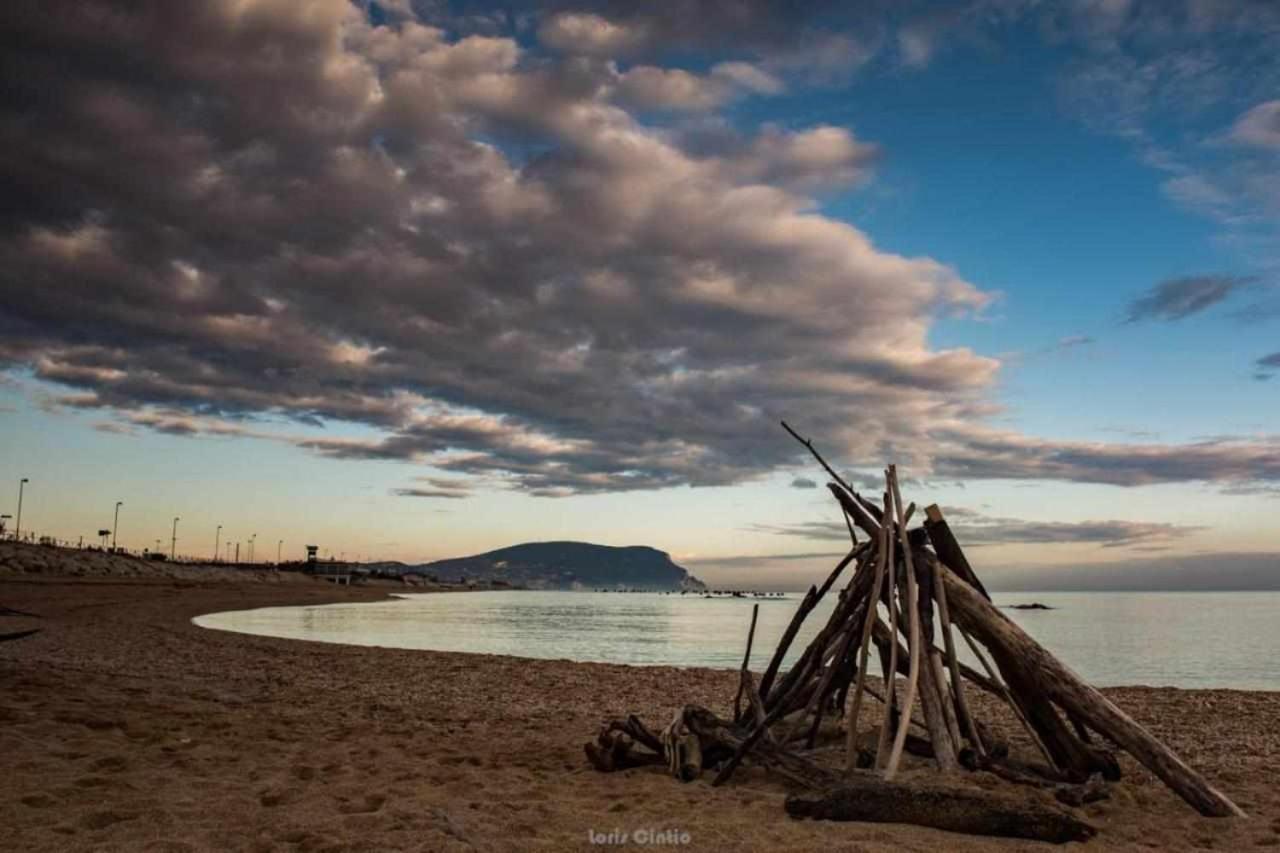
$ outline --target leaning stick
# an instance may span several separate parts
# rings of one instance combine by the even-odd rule
[[[947,664],[951,675],[952,689],[954,693],[956,715],[965,735],[973,746],[979,757],[986,757],[985,747],[975,725],[966,700],[950,620],[948,600],[945,587],[934,563],[933,568],[933,589],[938,608]]]
[[[887,535],[883,525],[877,541],[878,549],[873,586],[864,620],[857,665],[857,678],[851,708],[846,717],[847,732],[846,755],[846,772],[850,773],[856,768],[857,752],[857,725],[865,682],[866,668],[868,659],[870,642],[875,622],[879,618],[876,612],[884,577],[886,549],[885,539]]]
[[[759,609],[759,604],[755,603],[753,607],[752,615],[743,662],[741,668],[741,673],[746,673],[748,670]],[[744,683],[740,680],[739,689],[734,701],[734,721],[739,721],[742,715],[741,702],[744,690]]]
[[[756,725],[764,725],[766,716],[764,708],[750,671],[744,668],[741,674],[741,680],[747,699],[749,709]],[[772,733],[765,727],[763,738],[767,741],[775,741]]]
[[[809,451],[830,476],[844,489],[856,499],[849,505],[854,508],[851,513],[856,524],[870,536],[874,536],[878,525],[870,511],[862,503],[862,499],[857,493],[825,460],[814,447],[811,441],[802,437],[784,421],[780,423],[786,431]]]
[[[998,688],[1001,696],[1013,711],[1022,726],[1055,773],[1062,773],[1061,768],[1035,730],[1012,695],[1010,691],[985,655],[963,627],[957,626],[959,633],[987,673],[988,677]]]
[[[889,753],[890,731],[897,690],[896,686],[898,670],[898,621],[895,600],[896,566],[895,539],[890,531],[886,529],[886,591],[889,615],[889,633],[891,642],[889,656],[889,676],[886,680],[886,706],[876,750],[876,768],[882,769]],[[885,491],[885,508],[886,528],[891,526],[892,492]],[[909,706],[905,712],[908,716],[911,711]]]
[[[990,602],[990,596],[972,568],[937,504],[933,504],[925,508],[925,518],[924,527],[936,554],[941,562],[973,586]]]
[[[939,569],[958,622],[971,630],[989,647],[1002,650],[1002,655],[1018,661],[1019,667],[1047,699],[1078,715],[1084,723],[1125,750],[1205,816],[1245,816],[1243,810],[1210,784],[1149,732],[1054,657],[969,585],[945,567]]]
[[[759,689],[762,700],[767,701],[775,679],[783,660],[802,624],[836,580],[845,567],[856,557],[863,545],[852,549],[840,562],[830,574],[821,588],[811,587],[799,606],[777,647],[772,658],[761,679]]]
[[[920,622],[917,604],[917,587],[906,529],[895,465],[890,465],[886,474],[899,524],[898,533],[901,539],[907,582],[907,602],[909,629],[910,670],[903,700],[903,713],[909,715],[913,706],[919,678],[921,645]],[[891,781],[896,774],[904,746],[908,726],[904,724],[898,727],[885,770],[885,779]],[[941,766],[941,744],[935,743],[935,751],[939,756]]]

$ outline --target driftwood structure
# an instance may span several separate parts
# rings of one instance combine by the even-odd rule
[[[851,548],[822,584],[807,591],[758,681],[748,666],[757,621],[753,612],[731,720],[687,704],[664,729],[655,733],[636,717],[608,722],[585,751],[593,766],[604,772],[648,764],[665,765],[674,777],[687,783],[714,769],[713,785],[725,784],[745,761],[763,766],[798,789],[785,806],[794,817],[912,823],[956,831],[1063,842],[1089,838],[1096,828],[1066,809],[1107,796],[1106,783],[1121,776],[1116,751],[1125,750],[1204,816],[1243,816],[1244,812],[1145,729],[1059,661],[995,607],[936,504],[925,508],[920,526],[911,527],[916,505],[903,503],[895,466],[888,466],[880,504],[859,494],[825,462],[812,444],[783,423],[832,477],[828,486],[850,530]],[[975,713],[968,697],[977,689],[1006,703],[1040,754],[1036,761],[1018,759]],[[806,619],[844,577],[829,618],[788,669],[782,667]],[[1043,789],[1054,797],[1019,797],[956,783],[970,771],[986,771],[1022,788]],[[926,782],[897,780],[904,753],[926,758],[939,773]],[[885,709],[879,727],[858,731],[859,711],[870,698]],[[845,731],[836,762],[818,760],[831,754],[829,733],[842,717]],[[874,645],[883,694],[866,682]],[[962,641],[982,668],[980,672],[958,660]]]

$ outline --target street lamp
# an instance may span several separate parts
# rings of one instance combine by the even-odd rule
[[[173,528],[171,544],[171,554],[170,559],[174,560],[176,556],[176,529],[180,518],[176,516],[173,520]]]
[[[281,550],[283,541],[282,539],[278,541],[277,554],[277,559],[276,564],[279,565],[281,561]]]
[[[117,546],[117,535],[119,511],[124,502],[118,500],[115,505],[115,512],[112,531],[112,549],[115,550]]]
[[[251,535],[249,542],[248,560],[251,565],[254,561],[255,547],[257,533],[256,532]]]
[[[223,525],[218,525],[215,535],[215,552],[212,560],[217,563],[220,546],[220,533]]]
[[[17,516],[15,522],[15,541],[20,540],[21,526],[22,504],[23,500],[24,486],[29,482],[29,478],[20,478],[17,512]]]

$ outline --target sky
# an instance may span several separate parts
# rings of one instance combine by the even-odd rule
[[[1280,5],[1242,0],[1128,0],[811,3],[574,0],[508,4],[411,0],[204,0],[198,3],[15,0],[0,7],[0,389],[0,512],[14,515],[23,476],[23,529],[74,541],[110,527],[119,500],[121,546],[167,548],[176,517],[179,553],[212,556],[216,533],[265,559],[301,557],[304,543],[349,559],[419,562],[553,538],[658,547],[711,584],[796,589],[824,575],[849,542],[821,470],[778,424],[785,418],[855,484],[877,497],[886,463],[898,465],[908,501],[941,504],[978,569],[1005,587],[1280,588],[1280,418]]]

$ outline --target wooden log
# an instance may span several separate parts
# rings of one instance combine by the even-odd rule
[[[766,715],[764,707],[754,683],[753,676],[749,670],[745,669],[741,672],[743,688],[747,698],[748,707],[754,724],[764,726]],[[772,742],[773,736],[766,726],[763,738]]]
[[[989,602],[972,586],[942,565],[939,572],[946,587],[954,617],[991,649],[1001,648],[1008,657],[1017,659],[1022,670],[1043,695],[1079,717],[1087,725],[1127,751],[1202,814],[1209,816],[1245,816],[1243,810],[1196,772],[1149,732],[1054,657]]]
[[[988,675],[984,675],[961,662],[959,667],[963,677],[989,694],[1003,699],[1005,695],[1003,685]],[[873,627],[873,639],[879,647],[883,647],[887,653],[889,646],[890,629],[884,625],[883,620],[879,620]],[[903,663],[898,667],[899,674],[906,675],[905,652],[901,653]]]
[[[856,682],[851,707],[846,716],[848,734],[846,754],[846,770],[852,771],[855,766],[857,755],[855,740],[863,690],[865,689],[865,676],[871,638],[874,630],[874,626],[879,619],[876,611],[884,579],[886,547],[886,532],[882,527],[877,539],[875,575],[866,613],[864,617],[856,667]]]
[[[946,727],[952,743],[956,751],[962,748],[963,740],[955,707],[954,696],[948,680],[946,664],[940,651],[935,648],[928,649],[928,657]]]
[[[941,653],[933,643],[935,633],[933,624],[934,606],[933,575],[926,564],[913,565],[917,587],[917,606],[922,635],[921,669],[919,691],[926,722],[930,727],[930,737],[935,744],[939,768],[945,773],[958,768],[955,757],[960,747],[960,735],[942,667]],[[903,534],[903,553],[909,553],[912,547]],[[905,519],[899,530],[906,531]]]
[[[1102,750],[1091,748],[1074,735],[1068,725],[1039,687],[1024,671],[1023,662],[1009,656],[1001,650],[992,650],[993,657],[1004,676],[1012,698],[1052,757],[1052,763],[1070,779],[1081,783],[1097,771],[1112,779],[1119,779],[1119,766],[1114,757]]]
[[[753,604],[752,616],[741,671],[744,673],[748,671],[754,635],[759,609],[759,603]],[[741,701],[743,696],[743,682],[740,678],[739,689],[734,702],[734,722],[740,721],[742,717]]]
[[[746,746],[746,739],[741,732],[705,708],[695,705],[686,705],[682,712],[683,721],[690,731],[699,736],[705,754],[709,747],[735,754],[745,754],[750,751],[754,762],[767,767],[792,782],[809,788],[820,789],[834,784],[839,781],[837,775],[810,761],[779,744],[768,741],[757,742],[753,749]],[[718,776],[712,785],[723,784]]]
[[[856,558],[864,546],[859,546],[852,549],[837,565],[824,582],[821,588],[812,587],[800,604],[792,620],[775,650],[774,654],[760,682],[760,693],[763,700],[768,701],[776,675],[784,658],[801,626],[809,614],[818,604],[848,564]]]
[[[877,511],[873,503],[864,499],[841,481],[833,483],[828,483],[828,489],[853,520],[855,524],[867,534],[869,538],[874,538],[880,526],[876,519],[882,515],[882,511]]]
[[[843,626],[846,610],[852,603],[863,600],[869,590],[861,588],[870,582],[870,572],[855,573],[846,591],[846,596],[836,607],[828,624],[810,644],[802,661],[803,666],[797,665],[778,688],[776,701],[765,700],[767,714],[764,723],[759,724],[743,739],[740,747],[721,767],[712,785],[720,785],[727,781],[748,752],[755,747],[767,729],[790,710],[797,697],[803,697],[801,704],[808,701],[809,692],[817,688],[817,682],[805,678],[821,663],[828,644],[833,638],[827,636]]]
[[[614,772],[641,766],[661,765],[665,763],[665,758],[661,755],[653,753],[641,753],[633,751],[634,741],[624,733],[618,732],[602,733],[597,742],[584,744],[584,750],[590,764],[599,772]]]
[[[817,587],[812,585],[798,606],[797,610],[779,642],[769,663],[761,679],[759,688],[762,699],[768,697],[779,668],[795,637],[803,623],[816,604],[817,594]]]
[[[910,669],[902,703],[903,713],[909,715],[913,706],[920,678],[922,638],[918,607],[918,593],[910,546],[907,540],[900,494],[894,465],[889,465],[887,476],[898,521],[898,532],[901,538],[906,578],[906,599],[904,607],[908,620],[908,649],[910,656]],[[885,769],[885,779],[890,782],[896,773],[904,745],[907,726],[899,725]],[[933,742],[941,769],[950,769],[947,764],[954,763],[954,755],[950,755],[950,762],[945,757],[947,745],[936,738]],[[925,707],[925,717],[931,736],[935,734],[935,725],[930,718],[930,709]]]
[[[958,725],[964,736],[980,756],[985,756],[985,747],[966,700],[959,662],[957,657],[946,590],[937,574],[937,563],[932,563],[931,567],[934,595],[938,609],[940,628],[942,635],[947,667],[951,677],[951,689],[954,695],[954,704]],[[941,513],[938,509],[938,517],[941,518]],[[937,510],[936,504],[931,508]]]
[[[822,667],[835,651],[834,643],[845,631],[849,615],[865,596],[870,582],[870,572],[857,571],[842,592],[840,601],[833,610],[826,625],[816,635],[798,661],[779,683],[778,687],[766,696],[761,692],[766,708],[771,711],[779,704],[795,707],[792,702],[797,696],[797,688],[805,686],[806,680]],[[851,553],[864,554],[870,542]],[[803,701],[807,701],[809,693],[805,692]]]
[[[891,639],[885,683],[887,703],[876,751],[877,769],[883,769],[889,758],[891,738],[892,711],[897,707],[897,675],[899,663],[898,623],[895,591],[896,579],[896,541],[891,526],[893,501],[891,492],[887,488],[884,497],[885,518],[890,525],[886,530],[886,569],[885,602],[888,608],[889,620],[888,632]],[[908,705],[904,713],[909,717],[912,709]],[[909,651],[903,660],[909,659]]]
[[[1021,725],[1050,765],[1056,772],[1060,771],[1052,755],[1029,722],[1007,687],[999,677],[992,665],[979,647],[962,627],[957,626],[961,636],[965,641],[988,675],[989,681],[997,686],[996,694],[1004,700],[1014,713]]]
[[[865,774],[856,774],[842,785],[816,798],[792,795],[785,802],[786,812],[793,817],[844,821],[904,823],[968,834],[1026,839],[1058,843],[1087,840],[1097,834],[1097,828],[1062,809],[1036,799],[1014,797],[1006,793],[931,784],[893,782]]]
[[[947,566],[977,590],[985,598],[990,601],[990,597],[968,561],[938,506],[934,503],[925,509],[926,520],[924,527],[935,552],[942,563]]]
[[[836,675],[840,672],[854,642],[861,634],[861,618],[855,613],[845,634],[836,652],[832,663],[825,672],[809,703],[809,713],[813,713],[813,720],[807,740],[808,748],[813,747]],[[866,606],[872,602],[869,597],[862,607],[862,612],[865,617]]]

